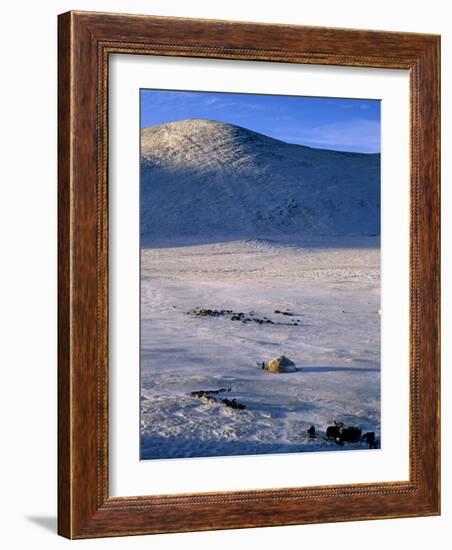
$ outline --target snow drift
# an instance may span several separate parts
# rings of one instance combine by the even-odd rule
[[[141,132],[141,237],[144,248],[159,239],[184,238],[208,239],[237,239],[296,234],[302,236],[380,235],[380,155],[341,152],[317,149],[286,143],[235,125],[200,119],[189,119],[182,121],[144,128]]]

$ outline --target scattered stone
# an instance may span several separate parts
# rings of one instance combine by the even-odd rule
[[[326,437],[329,441],[331,439],[335,440],[340,437],[340,428],[336,425],[332,426],[328,426],[326,430]]]
[[[361,434],[362,436],[361,428],[357,427],[345,427],[343,423],[335,421],[333,426],[328,426],[326,430],[326,440],[334,440],[337,444],[342,445],[345,443],[356,443],[361,441]]]
[[[223,404],[231,408],[241,410],[245,410],[246,408],[246,406],[242,404],[237,402],[235,398],[234,398],[230,400],[226,398],[224,399],[218,400]]]
[[[271,373],[288,373],[296,371],[296,364],[292,361],[283,355],[275,358],[268,362],[266,366],[266,370]]]
[[[264,316],[260,318],[256,316],[256,312],[243,313],[245,312],[234,312],[233,310],[223,309],[218,310],[209,308],[200,308],[198,306],[192,310],[187,311],[186,314],[198,317],[228,317],[232,321],[240,321],[245,324],[250,322],[254,322],[260,325],[267,324],[290,326],[300,326],[298,318],[286,323],[282,322],[277,322]],[[281,315],[292,316],[296,314],[279,310],[275,310],[275,313],[280,313]]]
[[[213,390],[200,390],[191,392],[191,396],[201,397],[207,394],[218,394],[231,391],[231,388],[219,388],[221,389]]]
[[[375,432],[367,432],[362,436],[362,440],[366,441],[368,445],[369,449],[375,449],[379,448],[379,443],[375,436]]]
[[[201,308],[197,307],[192,310],[187,312],[187,314],[192,315],[204,317],[218,317],[233,314],[233,310],[219,310],[207,308]]]
[[[316,438],[316,432],[315,427],[314,425],[310,425],[312,426],[307,430],[307,434],[308,433],[310,438]]]
[[[193,396],[201,399],[208,402],[213,402],[222,404],[228,407],[233,409],[242,410],[246,409],[246,406],[236,401],[236,399],[221,398],[214,396],[221,393],[230,392],[232,388],[221,388],[217,390],[204,390],[194,391],[189,394]]]
[[[340,443],[355,443],[360,441],[362,433],[360,427],[350,427],[346,428],[341,428],[340,433]]]

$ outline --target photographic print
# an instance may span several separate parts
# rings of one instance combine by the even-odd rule
[[[142,460],[376,449],[381,448],[380,415],[380,100],[141,89],[140,94],[140,207],[141,399],[140,456]]]

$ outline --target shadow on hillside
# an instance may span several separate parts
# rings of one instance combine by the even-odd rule
[[[277,237],[273,236],[269,237],[262,236],[250,237],[238,235],[211,238],[205,237],[193,237],[169,239],[141,239],[140,244],[140,250],[153,249],[177,248],[238,242],[251,246],[255,245],[281,247],[287,248],[328,249],[380,249],[380,236],[375,235],[363,236],[342,236],[304,237],[288,235]]]
[[[330,444],[324,440],[311,440],[307,438],[303,441],[291,442],[266,443],[262,441],[202,440],[189,439],[180,437],[169,438],[153,435],[151,436],[142,436],[140,460],[186,459],[231,457],[240,456],[256,456],[264,454],[285,454],[290,453],[359,450],[362,446],[341,446]]]
[[[309,373],[324,373],[341,372],[354,373],[358,372],[362,373],[369,372],[380,372],[380,368],[351,367],[314,366],[309,367],[301,366],[299,367],[300,372]]]

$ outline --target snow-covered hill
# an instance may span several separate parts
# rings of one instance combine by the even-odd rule
[[[338,152],[289,144],[235,125],[200,119],[189,119],[182,121],[144,128],[141,134],[141,234],[143,247],[162,239],[184,238],[207,239],[237,239],[296,234],[300,236],[343,235],[379,235],[380,228],[380,155]]]

